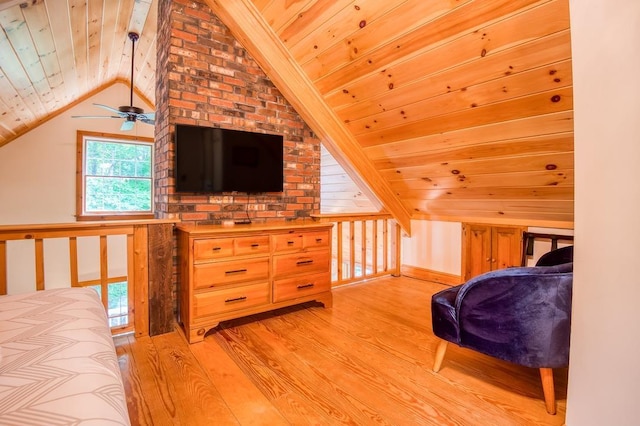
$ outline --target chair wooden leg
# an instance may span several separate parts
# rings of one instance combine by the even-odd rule
[[[448,343],[447,341],[443,340],[441,340],[436,350],[435,358],[434,362],[433,369],[434,372],[438,372],[440,370],[446,351]]]
[[[554,387],[553,370],[550,368],[540,368],[540,373],[542,384],[545,401],[546,409],[549,414],[555,415],[556,413],[555,391]]]

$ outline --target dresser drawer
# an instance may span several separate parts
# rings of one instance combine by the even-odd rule
[[[270,251],[270,246],[269,244],[270,240],[268,235],[261,236],[239,237],[234,239],[234,254],[237,255],[262,254],[268,254]]]
[[[297,250],[302,249],[303,245],[303,238],[302,234],[298,233],[291,233],[287,234],[282,234],[274,235],[273,238],[274,249],[276,252],[280,251],[284,251]]]
[[[331,289],[330,274],[329,272],[320,273],[276,280],[274,282],[274,287],[273,302],[278,302],[329,291]]]
[[[239,282],[268,279],[269,273],[269,257],[249,259],[244,260],[197,264],[193,266],[193,284],[195,289],[217,287]]]
[[[330,270],[330,250],[320,250],[308,252],[278,255],[273,256],[273,273],[275,277],[282,277],[288,275],[328,271]]]
[[[269,283],[266,282],[199,293],[194,294],[194,314],[195,318],[199,318],[253,307],[267,304],[270,302],[269,297]]]
[[[210,239],[194,240],[193,244],[194,258],[195,261],[202,260],[209,260],[218,258],[229,257],[233,255],[233,250],[234,240],[230,238],[221,238],[217,239]]]
[[[318,232],[311,232],[303,234],[303,247],[305,248],[324,247],[328,247],[330,243],[329,232],[325,231]]]

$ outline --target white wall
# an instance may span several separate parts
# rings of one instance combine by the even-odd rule
[[[636,0],[570,0],[574,80],[576,189],[575,198],[575,235],[576,241],[571,348],[566,424],[570,426],[613,425],[640,425],[640,275],[638,271],[640,232],[640,93],[640,3]]]
[[[136,123],[136,127],[131,132],[119,132],[121,121],[117,119],[71,119],[71,115],[109,115],[107,111],[92,105],[94,102],[116,107],[129,104],[129,89],[127,85],[117,83],[4,146],[0,148],[0,225],[15,224],[75,222],[76,131],[81,130],[119,134],[125,134],[154,137],[154,127],[143,123]],[[142,107],[147,112],[152,110],[134,95],[134,105]]]
[[[461,259],[462,227],[460,222],[448,222],[421,220],[411,220],[411,237],[403,236],[402,241],[402,265],[411,266],[461,276]]]
[[[124,134],[154,137],[154,127],[139,122],[132,132],[120,132],[121,119],[72,119],[71,115],[108,115],[108,111],[94,106],[94,102],[116,107],[129,103],[129,87],[119,82],[0,148],[0,225],[75,222],[75,208],[76,130],[82,130],[118,134]],[[35,289],[34,241],[10,241],[7,245],[7,264],[8,294],[21,293]],[[47,288],[69,287],[69,257],[68,241],[60,239],[45,241],[45,272]],[[81,280],[99,278],[99,264],[98,239],[80,238],[79,243],[79,276]],[[108,237],[110,275],[126,275],[126,246],[124,236]],[[153,109],[134,96],[134,104],[148,112]]]

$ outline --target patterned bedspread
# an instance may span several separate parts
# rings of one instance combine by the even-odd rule
[[[126,401],[114,346],[104,309],[95,291],[91,289],[75,288],[50,290],[20,295],[0,296],[0,425],[130,425]]]

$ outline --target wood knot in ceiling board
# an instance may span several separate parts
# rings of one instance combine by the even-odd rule
[[[456,169],[455,169],[450,172],[455,175],[461,174],[460,173],[460,171]]]
[[[393,83],[389,83],[388,87],[391,91],[394,87],[394,84]]]
[[[553,164],[547,164],[545,167],[546,170],[555,170],[557,169],[557,165]]]
[[[481,57],[485,57],[487,53],[487,50],[483,48],[481,52]]]
[[[358,11],[361,10],[360,6],[356,5],[354,5],[354,9]]]
[[[559,102],[561,100],[561,96],[559,95],[555,95],[551,97],[551,101],[555,103]]]
[[[422,177],[421,180],[428,182],[432,182],[432,179],[431,179],[427,177]]]
[[[505,215],[505,213],[501,211],[496,212],[499,214],[497,215]]]
[[[359,27],[362,28],[364,28],[366,25],[366,20],[361,20],[359,23]]]
[[[349,91],[347,89],[343,89],[342,92],[344,94],[349,94]]]

